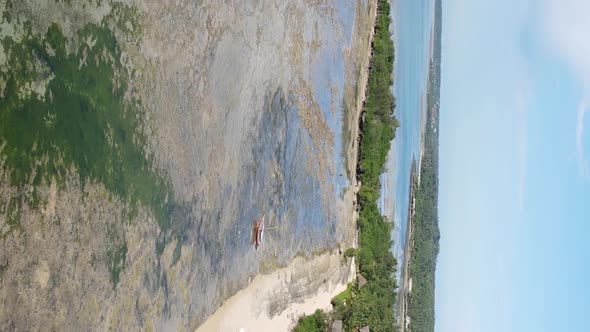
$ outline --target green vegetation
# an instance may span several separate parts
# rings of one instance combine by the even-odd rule
[[[166,244],[175,238],[180,240],[179,229],[171,223],[170,213],[176,208],[168,181],[155,171],[144,149],[145,139],[141,131],[141,103],[129,93],[128,81],[133,73],[121,62],[121,51],[114,34],[106,23],[120,18],[138,28],[130,8],[116,5],[114,12],[99,25],[88,24],[71,38],[65,38],[60,25],[52,24],[44,35],[34,35],[30,22],[24,22],[25,35],[20,41],[4,36],[1,41],[7,59],[0,71],[0,80],[5,83],[0,99],[0,154],[10,177],[10,185],[18,188],[18,192],[7,200],[0,211],[9,217],[11,232],[19,229],[21,209],[24,203],[35,209],[40,202],[37,190],[38,186],[56,181],[60,189],[64,188],[66,177],[70,170],[77,172],[82,188],[87,183],[100,183],[113,195],[127,203],[127,220],[132,220],[140,205],[151,208],[161,230],[156,254],[161,254]],[[123,268],[127,252],[126,245],[119,244],[107,250],[107,261],[115,287]],[[174,257],[181,255],[179,245]]]
[[[327,331],[329,326],[328,325],[328,315],[321,310],[317,309],[315,313],[309,316],[301,317],[298,321],[297,325],[293,331],[296,332],[318,332]]]
[[[362,183],[359,195],[361,207],[358,224],[359,230],[359,248],[355,254],[358,259],[358,270],[368,281],[361,289],[357,283],[349,287],[350,301],[334,300],[335,308],[331,315],[331,320],[342,319],[345,331],[354,331],[368,325],[371,331],[395,331],[394,307],[396,298],[396,287],[395,272],[397,263],[390,250],[392,242],[390,238],[391,225],[378,209],[377,201],[380,191],[379,177],[383,171],[390,145],[395,135],[395,129],[399,124],[393,116],[395,101],[391,91],[394,56],[394,46],[388,29],[391,23],[390,12],[390,3],[386,0],[379,0],[376,26],[365,110],[358,172]],[[301,323],[296,327],[296,331],[303,331]]]
[[[108,262],[108,266],[111,276],[111,280],[115,288],[120,278],[120,274],[124,266],[126,259],[127,251],[128,251],[126,243],[122,243],[124,244],[119,247],[115,248],[109,248],[107,254]]]
[[[352,297],[352,284],[349,284],[346,289],[334,297],[331,302],[334,307],[338,308],[345,305],[345,304],[349,302]]]
[[[412,291],[409,296],[408,312],[411,319],[410,330],[415,332],[434,331],[435,316],[434,312],[435,294],[435,279],[436,261],[439,250],[438,205],[438,135],[439,113],[441,24],[441,0],[436,0],[435,5],[435,27],[434,58],[430,65],[428,97],[427,103],[429,112],[427,118],[424,142],[425,148],[421,168],[421,183],[416,192],[416,213],[414,219],[414,240],[412,250],[412,256],[410,268],[410,275],[413,281]]]
[[[8,266],[8,262],[6,261],[4,262],[0,262],[0,282],[2,281],[6,270],[7,270]]]
[[[127,90],[127,75],[120,62],[120,52],[113,33],[106,27],[90,25],[77,34],[80,39],[91,38],[95,43],[93,47],[82,44],[75,53],[68,54],[66,50],[67,41],[58,25],[53,24],[42,39],[30,34],[18,43],[7,37],[1,42],[9,55],[8,70],[0,74],[6,83],[4,97],[0,99],[0,138],[6,145],[2,151],[7,167],[11,172],[11,184],[20,187],[30,183],[37,185],[54,177],[62,184],[67,171],[72,165],[77,170],[82,186],[88,181],[100,182],[111,192],[134,203],[138,201],[150,206],[154,202],[163,202],[168,191],[164,180],[153,172],[142,147],[144,139],[139,132],[139,100],[126,101],[123,96]],[[29,96],[23,96],[22,91],[32,82],[48,80],[44,95],[40,96],[36,91],[31,91]],[[79,69],[82,59],[86,59],[86,64]]]
[[[358,252],[357,249],[353,248],[348,248],[344,253],[344,257],[348,258],[357,256]]]

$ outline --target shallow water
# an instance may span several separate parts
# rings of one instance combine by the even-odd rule
[[[420,100],[426,93],[429,54],[430,34],[434,9],[432,0],[398,0],[393,3],[391,13],[393,20],[394,41],[396,52],[394,70],[394,94],[396,98],[396,106],[395,115],[399,120],[401,125],[398,129],[389,154],[385,172],[381,177],[381,196],[379,202],[380,209],[394,224],[392,235],[393,244],[392,251],[398,261],[398,266],[403,266],[408,209],[411,162],[414,157],[418,160],[420,144],[420,105]],[[398,285],[400,284],[402,271],[400,267],[397,272]]]
[[[323,48],[317,56],[312,71],[312,83],[315,101],[317,101],[330,129],[333,134],[334,143],[333,148],[333,165],[334,175],[327,174],[333,184],[336,195],[340,196],[347,186],[351,184],[345,169],[344,145],[343,136],[346,135],[344,124],[346,116],[343,103],[344,99],[345,71],[345,62],[343,50],[351,47],[355,20],[356,3],[346,1],[335,3],[337,23],[338,28],[334,28],[329,22],[324,22],[326,26],[319,28],[322,34],[321,38],[325,43]]]
[[[315,51],[304,49],[303,58],[310,60],[303,69],[302,76],[309,84],[331,140],[321,137],[320,146],[316,146],[309,128],[304,127],[303,110],[298,108],[297,100],[302,97],[298,91],[280,88],[268,92],[261,116],[252,126],[257,128],[256,134],[248,139],[252,150],[247,153],[248,157],[242,168],[245,175],[239,183],[238,190],[225,190],[219,199],[224,202],[235,201],[238,206],[226,225],[211,223],[207,224],[206,231],[222,235],[209,242],[203,237],[198,241],[212,244],[204,250],[205,256],[213,258],[213,273],[245,282],[244,276],[257,272],[260,261],[276,260],[283,265],[290,261],[295,253],[309,253],[333,246],[345,235],[337,230],[344,221],[340,216],[337,203],[343,199],[342,194],[351,183],[346,171],[346,161],[343,153],[347,131],[345,127],[346,113],[344,107],[346,76],[344,50],[351,47],[356,13],[356,3],[342,2],[334,5],[335,12],[330,17],[311,17],[302,32],[306,38],[316,37],[322,42]],[[253,220],[265,214],[268,229],[261,247],[254,256],[249,236]],[[321,175],[309,172],[308,164],[318,167],[324,146],[330,169]],[[229,253],[220,258],[218,252]]]

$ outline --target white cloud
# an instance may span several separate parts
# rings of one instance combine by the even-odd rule
[[[543,13],[545,30],[548,41],[557,55],[561,57],[570,65],[572,70],[576,74],[582,79],[586,89],[590,88],[590,43],[588,38],[588,34],[590,30],[590,20],[587,19],[590,12],[590,2],[582,0],[546,0]]]
[[[588,37],[590,32],[590,21],[588,17],[590,10],[590,1],[578,0],[546,0],[542,12],[542,22],[550,49],[559,57],[565,61],[574,75],[581,81],[583,88],[583,95],[577,111],[576,126],[576,156],[580,175],[586,178],[590,178],[590,170],[589,163],[584,156],[584,142],[583,138],[584,124],[584,116],[587,109],[586,100],[590,100],[590,41]]]
[[[585,101],[584,99],[580,102],[577,113],[576,128],[576,151],[579,173],[585,178],[590,178],[590,170],[588,160],[585,159],[584,154],[583,136],[584,126],[584,120],[585,114],[587,110]]]

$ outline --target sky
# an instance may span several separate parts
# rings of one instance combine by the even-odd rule
[[[436,332],[521,331],[590,331],[586,316],[590,310],[590,0],[443,0],[442,81],[441,85],[439,223],[441,234],[436,280]]]

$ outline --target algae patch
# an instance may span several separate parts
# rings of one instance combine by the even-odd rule
[[[2,230],[3,237],[19,228],[21,210],[25,204],[30,208],[38,209],[43,202],[36,189],[41,184],[49,185],[56,181],[58,189],[63,189],[67,173],[73,170],[78,174],[82,191],[86,183],[101,183],[113,197],[127,203],[125,214],[130,222],[136,216],[139,206],[150,207],[160,227],[160,247],[177,237],[169,219],[170,214],[176,207],[166,178],[154,170],[151,159],[144,151],[145,138],[141,131],[141,103],[130,90],[128,83],[133,73],[122,61],[122,53],[114,33],[104,21],[100,24],[87,24],[71,38],[67,38],[58,24],[51,24],[45,34],[35,35],[28,20],[23,23],[25,34],[17,40],[0,33],[1,43],[6,62],[0,68],[0,80],[2,87],[0,98],[0,162],[5,173],[9,175],[9,185],[16,189],[11,197],[1,197],[0,211],[8,222],[8,231]],[[108,263],[112,281],[115,287],[126,261],[127,247],[124,238],[107,249]],[[131,18],[121,15],[124,8],[118,7],[118,16],[124,17],[127,29],[136,25]]]

